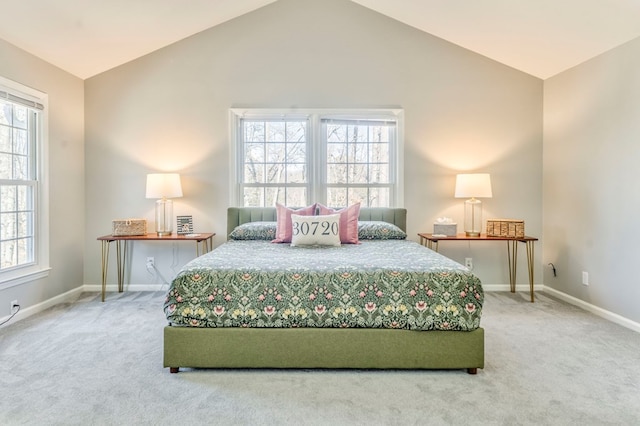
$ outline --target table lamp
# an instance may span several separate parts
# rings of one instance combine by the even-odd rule
[[[156,231],[159,236],[171,235],[173,230],[173,201],[169,198],[183,197],[179,173],[155,173],[147,175],[146,190],[146,198],[154,198],[158,199],[156,202]]]
[[[466,236],[480,236],[482,228],[482,202],[476,198],[492,198],[492,193],[490,175],[487,173],[479,173],[475,174],[458,174],[456,177],[455,198],[468,198],[464,204],[464,229]]]

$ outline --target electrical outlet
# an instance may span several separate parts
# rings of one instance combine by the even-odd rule
[[[154,257],[147,257],[146,261],[146,265],[147,269],[154,269],[155,267],[155,262]]]
[[[466,259],[465,257],[465,266],[470,269],[472,270],[473,268],[473,261],[471,257],[467,257]]]
[[[586,286],[590,285],[589,284],[589,277],[588,272],[584,271],[582,271],[582,284]]]
[[[12,314],[17,311],[19,304],[18,305],[18,300],[12,300],[10,306],[10,310],[11,314]]]

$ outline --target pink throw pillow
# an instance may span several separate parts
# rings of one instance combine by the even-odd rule
[[[315,215],[316,208],[316,204],[296,210],[289,208],[278,203],[276,203],[276,213],[277,217],[276,228],[276,238],[271,242],[278,243],[291,243],[292,239],[292,220],[291,215],[295,214],[303,216],[311,216]]]
[[[358,233],[358,222],[360,207],[360,202],[340,210],[331,209],[321,204],[318,204],[320,215],[326,215],[338,213],[340,214],[340,239],[343,244],[359,244]]]

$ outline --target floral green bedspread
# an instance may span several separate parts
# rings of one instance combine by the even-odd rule
[[[396,328],[415,330],[473,330],[479,327],[484,296],[479,279],[463,266],[414,242],[405,240],[375,240],[335,247],[292,247],[287,244],[276,244],[266,241],[230,241],[185,265],[173,281],[167,294],[164,310],[170,324],[176,326],[205,327],[329,327]]]

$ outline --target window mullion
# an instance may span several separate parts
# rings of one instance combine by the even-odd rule
[[[326,177],[327,161],[326,156],[327,150],[325,136],[326,132],[324,123],[322,123],[317,114],[314,114],[310,120],[312,129],[311,130],[312,149],[313,157],[309,159],[314,171],[313,175],[312,188],[313,200],[321,203],[326,204],[326,190],[323,189],[326,187]]]

